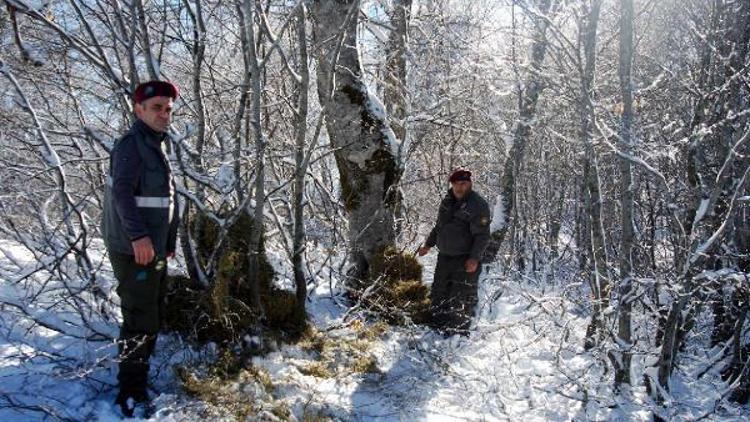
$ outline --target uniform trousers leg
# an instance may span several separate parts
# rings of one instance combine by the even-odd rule
[[[433,327],[447,335],[451,335],[457,333],[467,335],[478,299],[478,283],[481,267],[473,273],[466,273],[465,268],[465,263],[469,256],[462,256],[454,257],[439,255],[431,292],[431,306],[430,310]]]
[[[455,332],[462,335],[468,335],[475,309],[478,302],[478,282],[481,271],[481,265],[479,265],[476,271],[472,273],[463,272],[461,280],[455,284],[454,294],[456,298],[456,306],[454,310],[455,326]]]
[[[124,254],[110,253],[110,258],[118,283],[117,292],[121,299],[121,308],[123,321],[120,332],[119,347],[119,369],[118,378],[121,392],[135,396],[145,395],[147,385],[149,368],[149,359],[154,350],[162,316],[160,314],[163,308],[165,279],[166,275],[166,262],[164,258],[157,258],[146,266],[137,265],[133,256]]]

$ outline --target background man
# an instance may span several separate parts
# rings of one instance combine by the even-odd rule
[[[437,245],[439,252],[431,293],[431,314],[433,326],[447,336],[457,333],[467,336],[473,311],[478,301],[478,279],[481,271],[480,260],[490,238],[490,211],[487,202],[477,193],[472,190],[471,171],[460,169],[453,172],[449,179],[451,187],[441,203],[436,224],[418,252],[420,256],[426,255],[433,246]]]
[[[178,221],[175,192],[169,163],[163,148],[172,113],[173,101],[178,95],[178,89],[170,82],[151,81],[137,86],[133,97],[135,114],[138,118],[124,137],[116,142],[110,156],[110,173],[105,191],[102,228],[103,237],[118,284],[117,291],[120,297],[123,320],[120,333],[119,349],[120,359],[118,378],[120,389],[116,401],[125,416],[132,416],[136,403],[146,403],[149,360],[154,348],[163,312],[163,302],[165,290],[166,258],[174,256]]]

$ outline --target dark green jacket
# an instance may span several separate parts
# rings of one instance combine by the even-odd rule
[[[471,191],[461,200],[457,200],[450,189],[441,203],[436,224],[425,242],[425,246],[430,247],[437,245],[440,254],[450,256],[459,256],[466,255],[479,261],[490,239],[490,210],[488,204],[478,193]]]
[[[164,257],[175,250],[176,238],[178,224],[177,201],[169,162],[163,149],[163,142],[166,135],[152,130],[142,120],[137,120],[126,135],[115,143],[110,155],[110,172],[105,188],[102,230],[105,245],[109,251],[133,255],[131,242],[146,236],[151,237],[157,256]]]

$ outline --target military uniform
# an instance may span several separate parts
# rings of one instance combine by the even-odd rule
[[[448,334],[468,332],[474,308],[478,301],[478,281],[481,270],[481,264],[474,273],[466,273],[465,264],[468,259],[480,260],[490,238],[489,224],[490,220],[490,212],[488,204],[478,193],[471,191],[459,201],[450,190],[441,203],[436,224],[425,242],[425,246],[429,248],[437,245],[439,253],[431,291],[431,311],[432,323],[435,328]]]
[[[145,399],[150,357],[153,351],[163,314],[166,270],[166,257],[175,251],[178,217],[176,210],[176,196],[169,163],[165,154],[163,142],[166,135],[153,130],[141,120],[137,120],[126,135],[115,143],[110,159],[110,173],[105,190],[102,229],[104,240],[118,284],[117,291],[120,297],[123,320],[119,340],[120,364],[118,377],[121,395]],[[147,236],[151,238],[156,255],[154,260],[146,265],[137,265],[131,242]]]

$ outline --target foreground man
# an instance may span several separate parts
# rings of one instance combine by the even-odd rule
[[[102,228],[103,237],[118,284],[117,291],[120,297],[123,319],[119,342],[119,369],[118,378],[120,390],[116,401],[125,416],[132,417],[136,404],[148,404],[147,388],[150,357],[154,349],[162,315],[165,289],[166,258],[174,256],[178,219],[176,211],[176,199],[170,166],[163,148],[172,113],[173,101],[178,95],[177,88],[169,82],[151,81],[138,86],[133,96],[135,113],[138,118],[127,133],[115,143],[110,159],[110,173],[105,191]]]
[[[433,326],[445,336],[456,334],[467,335],[469,329],[474,308],[478,301],[478,281],[481,270],[480,259],[490,239],[490,211],[487,202],[477,193],[472,190],[471,171],[459,169],[453,172],[449,179],[451,187],[441,203],[436,224],[421,248],[417,251],[420,256],[426,255],[433,246],[437,245],[439,252],[431,293],[431,306],[430,310]]]

